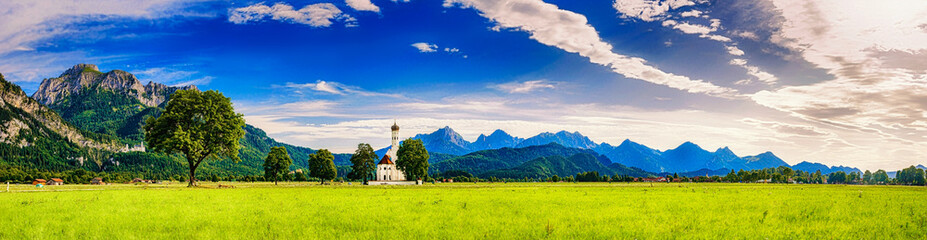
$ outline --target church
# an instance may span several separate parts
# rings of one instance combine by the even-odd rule
[[[376,181],[406,181],[405,174],[396,167],[395,161],[398,160],[397,152],[399,148],[399,127],[394,121],[394,125],[391,127],[392,135],[392,142],[388,151],[376,165]]]

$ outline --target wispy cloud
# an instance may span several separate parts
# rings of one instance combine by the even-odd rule
[[[490,85],[490,89],[491,88],[499,90],[510,93],[526,93],[548,89],[555,89],[558,83],[546,80],[531,80],[533,81],[515,82],[511,82],[507,83]]]
[[[282,86],[274,86],[277,87],[282,87],[297,91],[297,93],[304,93],[301,91],[307,89],[327,94],[340,95],[354,95],[368,97],[387,97],[401,99],[409,99],[401,94],[391,94],[368,91],[356,86],[351,86],[336,82],[318,80],[314,83],[295,83],[289,82]]]
[[[87,0],[78,0],[76,1],[5,1],[2,8],[3,14],[0,14],[0,55],[15,51],[31,51],[35,49],[35,42],[64,34],[81,32],[81,30],[67,27],[72,23],[107,18],[147,18],[152,19],[191,15],[182,9],[181,1],[159,0],[119,1],[110,1],[103,4],[97,1]]]
[[[346,27],[352,27],[357,25],[356,19],[349,15],[344,13],[332,3],[323,3],[311,4],[297,10],[292,6],[285,3],[277,3],[269,7],[263,3],[258,3],[245,7],[230,9],[228,21],[237,24],[245,24],[251,22],[259,22],[268,17],[273,20],[301,24],[305,24],[314,27],[328,27],[332,25],[334,21],[340,21],[344,23]]]
[[[707,1],[677,1],[673,0],[663,1],[637,0],[616,0],[614,6],[623,17],[648,21],[662,20],[662,26],[678,30],[683,33],[688,34],[694,34],[702,38],[723,43],[729,55],[740,58],[732,60],[731,64],[745,69],[748,75],[752,76],[752,78],[739,81],[735,84],[742,85],[752,84],[755,80],[770,85],[774,84],[779,80],[776,76],[768,72],[761,70],[757,66],[748,64],[746,59],[742,58],[746,53],[737,47],[731,38],[717,33],[722,27],[721,20],[712,18],[703,12],[695,9],[685,12],[680,13],[680,18],[696,18],[701,16],[706,19],[694,19],[700,21],[707,21],[707,25],[694,23],[688,21],[674,20],[667,11],[684,6],[697,6],[708,3]],[[755,34],[751,33],[738,33],[744,35],[743,37],[751,37],[756,38]]]
[[[432,52],[436,52],[438,47],[436,44],[432,44],[424,42],[419,42],[411,44],[411,46],[417,49],[421,52],[426,53]]]
[[[915,53],[927,50],[927,32],[920,30],[920,26],[927,23],[923,15],[927,8],[927,1],[899,1],[897,5],[863,1],[820,1],[810,2],[775,0],[770,11],[780,13],[780,29],[773,33],[771,40],[797,54],[803,59],[828,72],[834,79],[811,84],[784,87],[779,89],[758,92],[751,97],[757,103],[815,121],[867,133],[874,133],[885,141],[917,145],[923,145],[925,139],[914,137],[926,135],[927,103],[927,76],[921,66],[887,64],[894,57],[878,53],[893,52]]]
[[[468,55],[464,54],[460,49],[456,48],[448,47],[444,47],[443,49],[436,44],[424,42],[418,42],[410,45],[423,53],[432,53],[442,51],[448,54],[460,56],[464,58],[468,58]]]
[[[152,68],[129,72],[133,74],[141,81],[150,81],[173,86],[181,86],[194,85],[201,86],[209,84],[215,78],[211,76],[206,76],[198,71],[181,70],[172,68],[160,67]]]
[[[702,93],[714,96],[733,98],[738,96],[737,90],[720,86],[701,80],[694,80],[687,77],[664,72],[657,68],[646,64],[643,59],[622,55],[612,52],[612,46],[601,39],[596,31],[587,21],[585,16],[565,10],[539,0],[518,0],[500,1],[478,0],[446,0],[443,6],[448,7],[459,6],[463,8],[472,8],[478,10],[481,15],[495,22],[496,26],[503,29],[512,29],[529,33],[531,38],[543,44],[557,47],[571,53],[575,53],[588,58],[593,63],[609,67],[615,72],[629,78],[638,79],[694,93]]]

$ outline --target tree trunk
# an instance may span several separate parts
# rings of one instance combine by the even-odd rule
[[[188,187],[194,187],[196,186],[195,177],[195,166],[191,166],[189,175],[190,175]]]

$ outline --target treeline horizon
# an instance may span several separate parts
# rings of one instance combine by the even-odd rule
[[[855,172],[848,173],[841,171],[823,175],[818,171],[811,173],[784,167],[750,170],[732,171],[724,176],[697,176],[689,177],[676,174],[663,176],[635,177],[624,175],[601,175],[595,171],[583,172],[568,176],[530,177],[516,179],[491,177],[480,178],[465,171],[455,170],[427,175],[421,180],[425,182],[442,182],[449,180],[456,182],[619,182],[652,182],[661,177],[667,182],[708,182],[731,183],[787,183],[810,184],[855,184],[878,185],[907,185],[922,186],[927,185],[927,171],[912,166],[899,170],[895,178],[890,178],[885,170],[878,170],[874,172],[866,171],[862,174]],[[63,171],[49,171],[19,166],[1,165],[0,170],[0,181],[12,183],[27,184],[36,179],[45,179],[58,178],[64,180],[66,184],[89,184],[93,178],[101,178],[108,183],[127,183],[136,178],[159,181],[184,182],[189,181],[184,174],[166,175],[148,172],[131,172],[127,171],[111,172],[98,172],[82,169],[75,169]],[[275,182],[274,178],[259,174],[247,175],[207,173],[201,177],[197,177],[196,181],[263,182]],[[276,180],[287,182],[319,182],[325,180],[312,176],[308,169],[297,168],[289,173],[280,175]],[[363,178],[357,176],[350,171],[350,166],[338,166],[336,177],[327,180],[339,182],[363,182]]]

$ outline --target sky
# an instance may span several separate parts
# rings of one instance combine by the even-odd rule
[[[752,1],[718,0],[433,0],[218,1],[147,0],[129,1],[56,1],[0,0],[0,73],[31,95],[43,79],[54,77],[77,63],[97,64],[102,71],[120,69],[134,74],[145,83],[150,81],[173,85],[194,85],[204,90],[219,90],[231,99],[248,124],[257,126],[279,141],[312,148],[326,148],[336,152],[351,152],[361,142],[384,147],[390,143],[389,126],[397,120],[404,138],[450,126],[470,141],[499,128],[524,139],[542,132],[577,131],[596,141],[617,145],[626,138],[665,151],[689,140],[710,151],[727,145],[740,157],[771,151],[792,165],[804,161],[872,169],[894,170],[927,162],[927,16],[927,0],[760,0]]]

